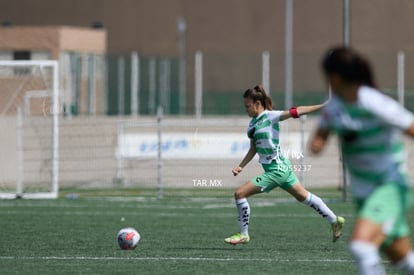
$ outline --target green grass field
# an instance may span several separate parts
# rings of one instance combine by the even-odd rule
[[[59,200],[0,200],[0,274],[219,274],[356,274],[356,268],[347,250],[347,242],[354,219],[352,203],[339,202],[340,193],[336,191],[313,190],[328,201],[333,210],[346,217],[347,222],[343,238],[336,243],[332,243],[328,224],[311,209],[290,199],[280,190],[251,198],[252,216],[250,229],[251,243],[241,246],[228,246],[222,239],[237,231],[236,212],[232,198],[232,190],[166,190],[164,199],[156,199],[152,190],[84,190],[77,193],[80,198],[67,200],[65,190]],[[141,233],[142,239],[137,249],[132,251],[119,250],[115,236],[119,228],[133,226]],[[386,263],[390,275],[398,273]],[[410,216],[411,226],[414,221]]]

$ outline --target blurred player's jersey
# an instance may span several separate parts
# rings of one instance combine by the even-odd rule
[[[253,139],[256,147],[256,151],[259,156],[259,162],[263,164],[269,164],[275,161],[280,164],[282,156],[280,152],[279,139],[279,124],[280,117],[283,111],[273,111],[265,110],[255,118],[251,119],[247,132],[247,134],[250,139]]]
[[[328,128],[337,133],[340,138],[342,150],[343,159],[350,173],[351,179],[351,190],[356,198],[363,198],[369,195],[377,186],[387,182],[394,182],[403,185],[408,185],[408,180],[403,168],[404,154],[403,145],[401,139],[401,132],[409,127],[413,121],[413,115],[392,99],[371,87],[361,86],[358,92],[358,97],[356,103],[348,104],[334,95],[323,111],[320,123],[320,128]]]

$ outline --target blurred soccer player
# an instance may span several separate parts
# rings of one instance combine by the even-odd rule
[[[408,274],[414,274],[414,255],[411,249],[409,235],[409,227],[405,217],[409,202],[409,193],[408,180],[402,166],[403,158],[403,147],[399,133],[404,132],[414,138],[414,119],[412,114],[392,99],[376,89],[371,68],[367,60],[351,49],[339,47],[328,51],[322,62],[322,68],[325,76],[333,92],[333,96],[329,103],[324,107],[319,127],[310,143],[311,151],[318,154],[324,148],[331,132],[335,133],[340,137],[343,157],[351,177],[351,189],[356,203],[358,214],[349,246],[350,251],[356,260],[360,274],[385,274],[378,251],[382,248],[392,263]]]
[[[259,160],[265,172],[242,185],[237,189],[234,195],[236,204],[238,211],[238,220],[239,232],[225,239],[225,242],[232,245],[249,243],[250,239],[248,232],[248,228],[250,219],[250,208],[247,198],[252,195],[259,193],[268,192],[277,187],[280,187],[292,195],[297,200],[311,207],[315,210],[331,224],[333,231],[333,240],[334,242],[341,236],[344,219],[335,215],[319,197],[309,192],[301,185],[293,171],[292,166],[288,158],[284,157],[280,150],[279,141],[279,122],[291,118],[295,118],[318,110],[324,105],[294,107],[286,111],[272,111],[272,100],[267,95],[262,86],[258,85],[252,89],[248,89],[243,95],[245,108],[247,113],[252,119],[248,127],[247,134],[250,139],[250,148],[241,163],[232,170],[233,175],[237,176],[243,169],[253,158],[257,153],[260,157]]]

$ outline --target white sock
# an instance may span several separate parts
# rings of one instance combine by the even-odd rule
[[[250,216],[250,207],[248,202],[246,198],[241,198],[243,199],[236,199],[236,204],[238,211],[238,224],[240,232],[243,235],[248,235],[248,228]]]
[[[397,263],[396,266],[406,274],[414,274],[414,253],[412,250],[405,258]]]
[[[358,268],[360,275],[386,275],[385,270],[381,262],[381,259],[377,247],[370,243],[362,241],[352,241],[349,246],[349,249],[357,263]]]
[[[302,203],[303,203],[309,206],[319,213],[322,217],[328,220],[331,224],[335,222],[336,222],[337,217],[328,206],[324,203],[322,199],[315,195],[310,192],[308,192],[308,196],[307,197]]]

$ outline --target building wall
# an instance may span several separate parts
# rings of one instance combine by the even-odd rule
[[[49,51],[52,59],[59,59],[59,55],[61,51],[72,51],[80,53],[92,53],[102,55],[106,53],[106,32],[102,30],[96,30],[81,28],[58,26],[19,26],[17,27],[6,27],[0,28],[0,51],[15,50],[27,50],[34,51],[38,50]]]
[[[193,84],[193,55],[196,50],[202,50],[205,55],[204,87],[206,91],[239,91],[261,81],[261,52],[268,49],[271,54],[271,90],[280,91],[284,86],[284,0],[106,0],[36,0],[0,1],[0,21],[9,21],[17,25],[58,25],[91,26],[92,22],[101,21],[108,32],[108,53],[113,54],[126,54],[133,50],[137,50],[143,55],[169,56],[176,57],[178,52],[176,20],[180,15],[186,19],[188,28],[186,40],[188,78],[187,83],[191,95]],[[414,11],[414,0],[359,0],[351,2],[351,44],[373,59],[380,85],[385,88],[394,88],[396,84],[396,54],[398,50],[405,50],[408,55],[407,62],[411,61],[411,56],[414,50],[414,34],[411,30],[411,22]],[[294,7],[294,88],[298,91],[320,90],[325,88],[317,66],[321,55],[330,45],[342,43],[342,0],[295,0]],[[414,79],[407,77],[408,86],[414,87]],[[407,71],[413,67],[408,63]]]
[[[31,50],[29,51],[38,50],[49,51],[54,59],[57,59],[59,51],[59,33],[58,35],[59,30],[56,28],[38,28],[20,28],[16,29],[8,28],[0,28],[0,37],[3,37],[0,41],[0,51],[17,50]]]
[[[37,60],[52,59],[60,61],[60,86],[62,90],[62,106],[67,110],[77,109],[75,113],[92,114],[101,114],[105,112],[104,97],[105,99],[104,80],[105,69],[99,61],[104,60],[106,52],[106,31],[87,28],[57,26],[15,26],[11,27],[0,27],[0,60],[27,59]],[[7,69],[2,68],[0,83],[2,97],[0,99],[0,114],[14,114],[18,105],[22,104],[28,90],[42,90],[49,89],[41,81],[35,85],[33,80],[29,81],[30,86],[20,84],[25,77],[31,77],[38,78],[41,73],[37,71],[27,75],[21,72],[11,74]],[[43,113],[42,104],[37,104],[39,109],[31,114]],[[77,57],[71,59],[71,55]]]

